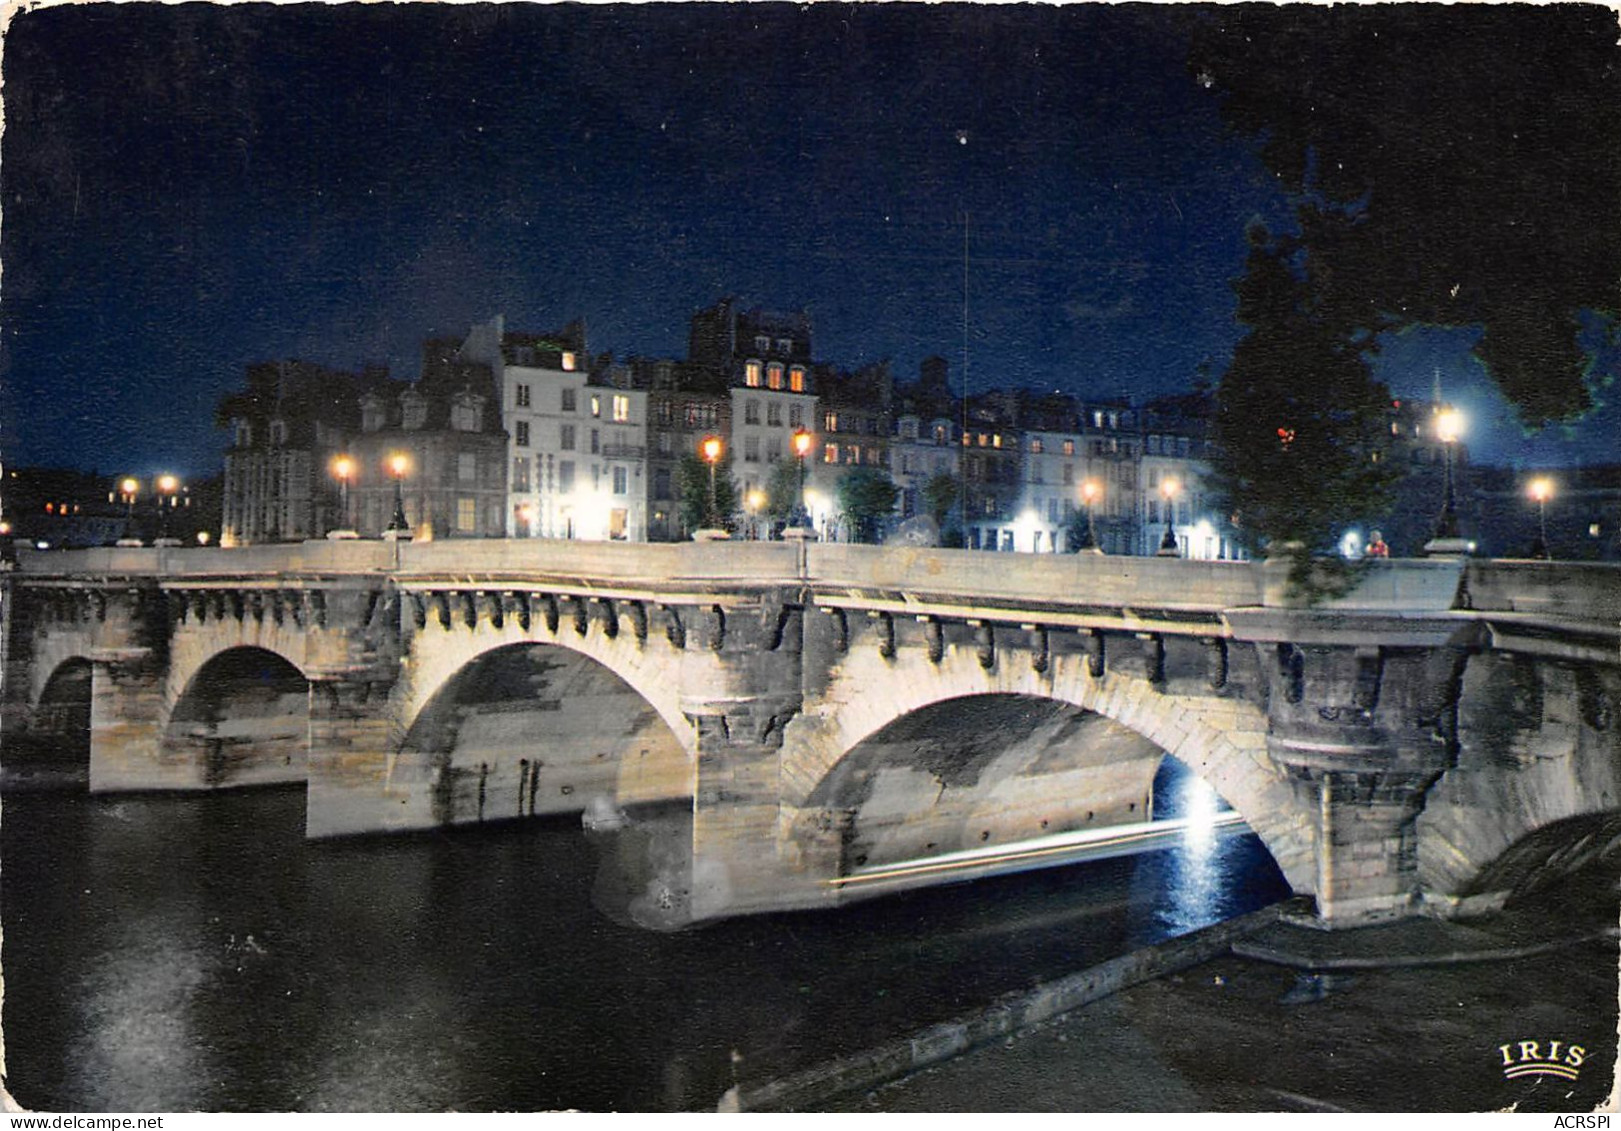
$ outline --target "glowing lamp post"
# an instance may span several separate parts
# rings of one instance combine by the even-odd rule
[[[1440,412],[1436,422],[1437,434],[1443,445],[1444,459],[1444,482],[1443,505],[1436,529],[1436,539],[1454,539],[1458,537],[1458,528],[1455,505],[1455,495],[1453,461],[1453,448],[1463,429],[1463,416],[1453,408]]]
[[[134,516],[135,506],[140,484],[134,477],[125,477],[119,483],[119,493],[126,506],[126,525],[123,537],[118,540],[119,545],[140,545],[140,539]]]
[[[353,458],[345,454],[339,454],[331,460],[330,471],[339,484],[340,502],[338,528],[330,531],[328,537],[335,538],[356,537],[350,518],[350,483],[354,479],[357,469],[357,463]]]
[[[387,472],[394,482],[394,510],[389,524],[383,535],[385,539],[397,541],[411,539],[411,534],[403,506],[403,482],[410,470],[410,459],[405,453],[395,452],[390,455],[385,462]]]
[[[1173,478],[1168,477],[1162,481],[1160,490],[1164,500],[1165,510],[1165,530],[1156,556],[1169,557],[1180,557],[1180,550],[1174,528],[1174,500],[1180,489],[1180,484]]]
[[[718,529],[716,468],[725,448],[723,442],[719,436],[709,436],[700,443],[700,454],[709,467],[709,490],[706,523],[710,529]]]
[[[801,428],[792,435],[792,448],[798,461],[798,492],[793,526],[802,529],[809,527],[809,515],[805,500],[807,460],[815,442],[814,434]]]
[[[1546,502],[1554,495],[1554,483],[1546,477],[1539,477],[1528,484],[1527,490],[1529,497],[1537,503],[1539,520],[1538,537],[1531,550],[1531,557],[1551,561],[1551,555],[1546,526]]]
[[[175,475],[166,473],[158,476],[155,481],[155,485],[159,515],[159,525],[158,536],[153,545],[168,545],[173,541],[169,536],[169,512],[175,505],[175,497],[181,483]]]
[[[764,510],[768,500],[766,493],[758,488],[749,490],[745,498],[745,505],[750,515],[750,538],[758,538],[758,523],[759,517]]]
[[[1081,551],[1101,552],[1096,541],[1094,519],[1095,504],[1102,492],[1102,486],[1095,480],[1088,479],[1082,484],[1081,492],[1086,512],[1086,526],[1080,547]]]
[[[1434,537],[1424,547],[1426,553],[1451,555],[1468,554],[1474,549],[1473,544],[1460,537],[1455,498],[1454,446],[1464,430],[1465,421],[1463,415],[1454,408],[1446,408],[1436,415],[1435,432],[1443,447],[1443,501],[1441,511],[1436,523]]]

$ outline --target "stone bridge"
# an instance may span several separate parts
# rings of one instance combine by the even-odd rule
[[[920,858],[1148,819],[1155,771],[1168,753],[1205,779],[1255,830],[1296,892],[1313,895],[1325,923],[1344,926],[1401,915],[1481,912],[1608,849],[1621,834],[1621,569],[1592,565],[1438,559],[1374,563],[1351,595],[1310,609],[1291,604],[1273,565],[1094,556],[1044,556],[786,543],[626,545],[525,540],[29,552],[4,578],[3,762],[9,780],[24,779],[41,756],[75,750],[91,791],[196,790],[304,781],[309,837],[429,828],[574,811],[605,825],[642,806],[684,814],[681,834],[644,845],[653,862],[635,908],[642,921],[676,924],[735,914],[821,906],[931,880],[928,872],[898,866],[879,884],[849,882]]]

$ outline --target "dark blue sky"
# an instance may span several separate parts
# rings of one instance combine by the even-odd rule
[[[1185,9],[1157,7],[646,5],[209,6],[67,5],[18,15],[5,40],[0,308],[5,460],[199,476],[217,472],[225,435],[211,427],[212,409],[252,361],[297,356],[344,367],[385,360],[397,376],[414,376],[423,337],[457,333],[499,311],[513,328],[550,329],[583,314],[594,351],[681,356],[689,314],[725,295],[812,313],[817,357],[847,366],[888,357],[905,379],[930,352],[963,364],[963,213],[967,213],[970,384],[1043,386],[1096,395],[1182,391],[1208,356],[1217,376],[1238,333],[1229,282],[1243,267],[1245,223],[1287,215],[1248,145],[1222,131],[1216,101],[1186,75]],[[1454,335],[1407,338],[1388,354],[1386,376],[1401,395],[1428,394],[1434,366],[1467,405],[1479,378]],[[1476,457],[1512,458],[1500,432],[1476,438]],[[1561,462],[1592,446],[1550,440]],[[1471,415],[1485,422],[1494,410],[1483,394]]]

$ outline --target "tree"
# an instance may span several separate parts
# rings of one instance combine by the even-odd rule
[[[1291,585],[1307,595],[1336,588],[1348,578],[1334,568],[1314,579],[1312,553],[1333,549],[1339,529],[1349,522],[1380,515],[1389,507],[1396,473],[1391,463],[1378,459],[1389,391],[1373,377],[1366,356],[1374,344],[1366,332],[1347,322],[1341,309],[1321,299],[1311,260],[1300,255],[1299,240],[1275,237],[1259,224],[1250,231],[1251,248],[1244,277],[1237,284],[1239,321],[1251,329],[1239,343],[1217,393],[1211,486],[1232,517],[1240,539],[1251,549],[1291,557]]]
[[[922,489],[923,501],[926,511],[941,531],[945,530],[948,518],[957,504],[961,494],[961,486],[957,478],[946,472],[939,472],[926,481]]]
[[[1475,353],[1528,429],[1576,419],[1592,407],[1592,339],[1583,337],[1584,322],[1616,343],[1621,297],[1621,63],[1614,11],[1595,5],[1236,6],[1205,14],[1198,19],[1189,64],[1195,80],[1219,95],[1224,118],[1235,130],[1258,140],[1260,156],[1293,202],[1311,301],[1326,325],[1364,336],[1416,326],[1479,327]],[[1305,352],[1295,361],[1299,375],[1312,373]]]
[[[711,469],[709,464],[690,453],[681,457],[676,469],[676,479],[680,517],[685,530],[689,532],[715,525],[724,529],[738,506],[738,495],[729,463],[716,464],[714,478],[714,515],[710,514]]]
[[[799,502],[799,468],[797,462],[781,462],[773,466],[765,488],[767,499],[765,514],[775,522],[787,522],[793,517]]]
[[[859,542],[875,542],[880,521],[892,514],[899,490],[888,474],[876,468],[860,467],[847,472],[837,483],[837,497],[840,508],[853,525],[855,540]]]

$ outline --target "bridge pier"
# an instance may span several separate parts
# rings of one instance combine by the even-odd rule
[[[1297,611],[1232,614],[1268,660],[1269,754],[1290,775],[1311,814],[1316,859],[1314,891],[1319,921],[1327,927],[1356,926],[1418,913],[1421,898],[1416,823],[1432,786],[1457,759],[1457,713],[1463,672],[1475,643],[1473,627],[1450,619],[1343,616],[1330,620]]]
[[[781,808],[780,755],[785,725],[802,709],[801,660],[804,612],[774,596],[748,606],[725,608],[717,605],[696,615],[701,622],[682,658],[682,712],[694,726],[696,738],[691,871],[678,914],[691,921],[815,904],[815,898],[800,874],[786,863],[778,828]]]
[[[430,827],[434,824],[431,785],[421,764],[397,758],[398,736],[390,701],[392,681],[378,679],[375,673],[314,672],[310,676],[309,717],[309,754],[306,823],[306,836],[313,838]]]
[[[197,789],[205,787],[200,767],[195,761],[162,756],[162,733],[168,706],[164,664],[145,646],[95,649],[88,656],[92,666],[91,691],[89,786],[92,792],[165,789]]]

